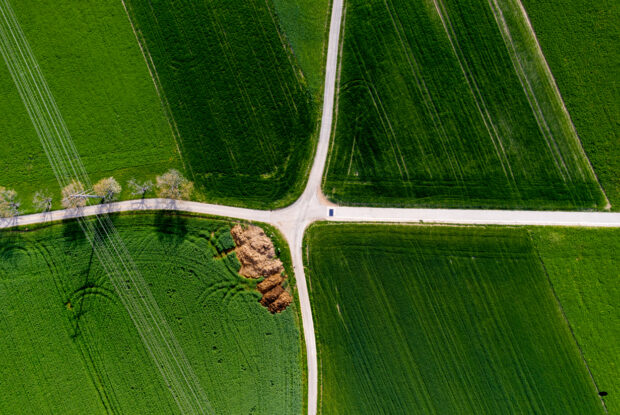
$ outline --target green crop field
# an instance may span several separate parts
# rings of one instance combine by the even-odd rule
[[[155,88],[121,2],[90,0],[81,1],[63,0],[44,2],[32,0],[10,0],[11,4],[58,105],[86,168],[94,181],[113,174],[123,186],[129,178],[150,179],[172,167],[183,169],[173,134],[166,118]],[[24,212],[32,211],[31,202],[34,191],[47,189],[55,197],[55,207],[60,207],[58,186],[42,147],[4,61],[0,55],[0,181],[0,185],[18,191]]]
[[[609,393],[604,399],[610,414],[620,413],[620,379],[618,375],[620,368],[620,311],[617,306],[620,302],[620,229],[554,228],[534,228],[532,236],[554,288],[599,389]]]
[[[322,96],[323,78],[325,61],[324,56],[326,52],[327,44],[326,40],[329,30],[330,0],[272,0],[281,25],[303,72],[309,86],[315,95]]]
[[[543,56],[537,53],[535,39],[518,7],[518,0],[480,2],[456,0],[347,1],[336,126],[323,187],[325,194],[332,200],[348,204],[409,206],[565,209],[585,209],[604,208],[606,202],[551,78],[545,67]]]
[[[320,362],[320,411],[324,414],[462,414],[540,413],[579,414],[603,413],[602,405],[526,229],[440,226],[401,226],[319,224],[311,226],[306,235],[307,266]]]
[[[0,235],[0,386],[0,413],[12,414],[55,413],[78,414],[116,413],[167,414],[179,412],[172,396],[145,349],[131,320],[76,222],[40,226],[36,229],[5,231]],[[293,305],[280,314],[273,315],[258,303],[260,295],[255,288],[256,281],[245,280],[236,273],[239,265],[235,255],[226,253],[232,242],[229,232],[231,225],[228,221],[161,213],[116,216],[113,220],[216,412],[223,414],[290,414],[302,412],[304,390],[303,371],[305,360],[297,306]],[[282,255],[291,276],[290,257]],[[285,253],[288,248],[280,242],[279,246]]]
[[[585,149],[599,179],[605,190],[614,210],[620,209],[620,152],[618,126],[620,115],[620,90],[618,85],[620,63],[618,22],[620,18],[620,3],[614,0],[574,0],[564,1],[560,4],[550,0],[523,0],[524,4],[545,55]]]
[[[290,202],[301,192],[308,169],[315,136],[316,104],[281,28],[271,2],[254,0],[237,2],[223,1],[145,1],[127,0],[129,13],[146,49],[150,55],[166,101],[179,133],[182,155],[195,182],[204,199],[221,203],[261,207],[281,206]]]

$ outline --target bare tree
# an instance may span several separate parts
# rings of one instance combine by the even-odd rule
[[[17,199],[17,192],[11,189],[7,189],[1,186],[0,187],[0,217],[8,218],[16,216],[20,213],[19,209],[21,204]]]
[[[41,191],[37,191],[34,196],[32,203],[35,208],[40,211],[45,212],[50,211],[52,206],[52,197],[45,192]]]
[[[174,169],[172,169],[162,175],[157,177],[157,186],[159,189],[158,195],[163,198],[180,199],[190,199],[194,187],[193,182],[189,181],[181,175],[181,173]]]
[[[103,202],[109,202],[115,200],[122,190],[120,184],[112,177],[107,177],[109,178],[104,178],[99,181],[93,186],[93,190],[95,194],[103,199]]]
[[[84,187],[82,183],[74,180],[62,190],[62,202],[63,207],[68,208],[73,208],[85,206],[88,198],[85,192]]]
[[[152,181],[148,180],[141,183],[136,181],[135,179],[128,180],[128,186],[132,189],[131,194],[144,198],[145,194],[151,191],[153,187]]]

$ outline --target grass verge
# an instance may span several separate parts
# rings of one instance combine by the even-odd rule
[[[321,97],[323,92],[325,59],[329,29],[330,8],[331,0],[272,0],[279,21],[303,72],[309,86],[315,96]]]

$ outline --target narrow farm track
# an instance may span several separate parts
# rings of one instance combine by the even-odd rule
[[[620,212],[585,212],[454,209],[381,208],[334,206],[317,198],[317,202],[312,204],[305,219],[309,226],[314,221],[355,222],[451,224],[474,225],[539,226],[598,227],[620,227]],[[0,229],[60,221],[112,213],[162,210],[193,213],[239,219],[247,221],[254,221],[277,225],[287,236],[291,235],[292,225],[299,223],[296,213],[299,209],[283,209],[271,211],[257,210],[179,200],[154,198],[131,200],[64,210],[20,216],[12,218],[0,218]],[[333,210],[334,216],[329,216],[329,210]]]
[[[348,207],[335,206],[327,202],[321,191],[321,183],[328,153],[333,121],[335,94],[341,26],[343,15],[343,0],[333,0],[326,67],[322,117],[318,145],[306,188],[301,197],[289,207],[272,211],[256,210],[195,202],[164,199],[148,199],[124,201],[102,205],[94,205],[76,209],[48,212],[0,220],[0,229],[90,216],[105,217],[110,213],[132,211],[167,210],[220,216],[267,223],[277,227],[281,230],[291,246],[291,252],[300,301],[308,364],[308,415],[315,415],[317,411],[318,385],[317,353],[311,306],[303,265],[302,248],[304,231],[313,222],[321,220],[356,222],[365,222],[469,224],[563,226],[620,227],[620,213],[594,212],[527,211],[450,209],[415,209]],[[178,371],[172,370],[162,373],[171,384],[177,387],[188,379],[181,380],[185,373],[179,365]],[[0,34],[4,39],[11,31],[2,21],[0,25]],[[150,324],[156,325],[158,318],[140,322],[146,328]],[[6,8],[7,0],[0,0],[0,12]],[[164,351],[175,352],[176,343],[169,347]],[[113,257],[105,257],[102,261],[113,261]],[[160,356],[165,352],[158,350],[156,356]],[[38,119],[33,116],[33,123],[37,124]],[[182,362],[186,362],[179,348]]]

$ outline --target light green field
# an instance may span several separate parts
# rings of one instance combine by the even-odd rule
[[[467,1],[459,0],[354,0],[347,2],[335,131],[323,187],[325,195],[337,202],[354,205],[553,209],[593,209],[605,207],[606,201],[544,64],[543,56],[537,53],[535,39],[518,7],[518,0]]]
[[[112,413],[167,414],[179,412],[173,398],[143,345],[133,324],[77,224],[70,222],[40,227],[36,230],[3,231],[0,237],[0,398],[0,413],[13,414],[53,413],[82,414]],[[115,224],[193,369],[217,414],[290,414],[302,412],[304,355],[297,307],[293,305],[280,314],[272,315],[258,303],[260,295],[254,288],[256,281],[245,280],[236,273],[239,265],[234,254],[221,255],[222,250],[230,247],[230,221],[162,214],[142,214],[114,217]],[[292,276],[286,244],[275,240],[282,250],[288,273]],[[291,279],[289,288],[294,292],[294,283]]]
[[[618,121],[620,117],[620,55],[618,47],[620,43],[620,31],[617,26],[620,19],[620,2],[613,0],[565,0],[560,3],[552,0],[522,0],[541,46],[584,147],[599,179],[605,190],[614,210],[620,210],[620,139]]]
[[[325,61],[324,56],[326,52],[327,44],[326,40],[328,35],[329,29],[330,6],[331,0],[272,0],[280,23],[307,81],[309,86],[315,95],[322,96],[322,91]]]
[[[536,247],[577,340],[599,389],[609,393],[604,399],[610,414],[620,413],[620,379],[618,375],[620,368],[620,282],[620,229],[554,228],[534,228],[531,233]]]
[[[63,0],[48,2],[29,0],[10,0],[11,4],[44,74],[87,170],[93,182],[112,174],[123,186],[129,178],[152,179],[172,167],[183,169],[172,132],[164,113],[153,83],[121,2],[91,0],[77,1]],[[31,211],[32,196],[37,190],[46,189],[55,197],[55,207],[59,207],[60,191],[43,149],[4,62],[0,59],[0,149],[0,186],[17,189],[25,212]],[[129,198],[129,191],[121,196]]]
[[[306,235],[306,259],[320,362],[320,414],[493,414],[516,413],[590,414],[603,413],[603,407],[526,230],[510,228],[314,224]]]

